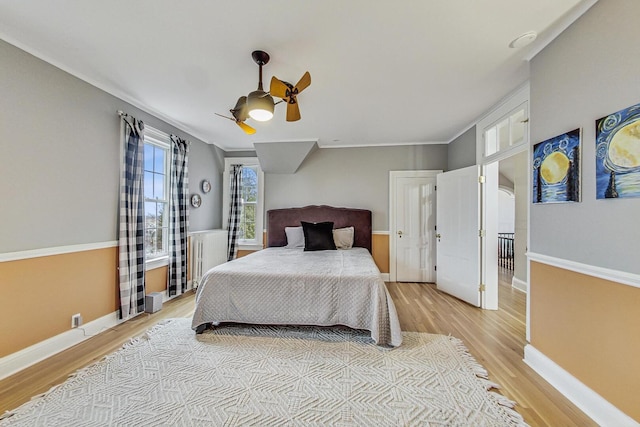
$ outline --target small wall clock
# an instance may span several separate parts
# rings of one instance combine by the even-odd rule
[[[196,208],[200,207],[201,203],[201,198],[199,194],[193,194],[191,197],[190,202],[191,200],[191,205],[195,208]]]
[[[211,185],[209,181],[207,180],[203,180],[201,184],[202,190],[204,193],[208,193],[211,189]]]

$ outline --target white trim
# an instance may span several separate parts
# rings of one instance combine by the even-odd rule
[[[380,273],[383,281],[385,282],[389,282],[390,280],[390,278],[389,273]]]
[[[397,178],[402,177],[418,177],[435,178],[438,174],[444,172],[441,170],[409,170],[407,171],[389,171],[389,229],[388,234],[391,235],[393,229],[395,229],[396,219],[395,207],[397,194],[396,196],[395,186]],[[389,266],[390,270],[389,275],[389,280],[395,282],[397,278],[396,269],[396,243],[395,239],[390,237],[389,240]],[[433,253],[433,261],[435,266],[436,261],[436,257]]]
[[[518,279],[514,276],[512,278],[512,288],[513,288],[522,292],[527,293],[528,291],[528,283],[522,280]]]
[[[586,264],[532,252],[527,252],[527,256],[530,261],[534,261],[583,274],[603,279],[638,288],[640,288],[640,275],[632,273]]]
[[[260,244],[238,244],[238,250],[251,251],[258,251],[263,249],[263,246]]]
[[[373,230],[372,233],[374,235],[388,235],[391,233],[387,230],[385,231],[379,230]]]
[[[118,317],[118,312],[113,312],[79,327],[62,333],[35,344],[19,351],[6,356],[0,359],[0,379],[3,379],[58,353],[64,350],[82,342],[91,337],[122,322]]]
[[[405,146],[428,145],[445,145],[449,143],[446,141],[426,141],[422,142],[392,142],[380,144],[360,144],[338,145],[325,145],[318,143],[318,148],[361,148],[381,147],[398,146]]]
[[[621,411],[601,396],[588,387],[530,344],[524,347],[524,362],[597,423],[602,426],[631,427],[638,427],[640,424]]]
[[[168,258],[169,260],[168,254],[164,256],[151,260],[145,261],[145,271],[147,271],[159,268],[164,266],[168,266]]]
[[[14,261],[18,260],[65,254],[93,250],[115,247],[119,246],[117,241],[108,241],[106,242],[101,242],[82,244],[63,246],[44,248],[6,253],[0,254],[0,262]]]

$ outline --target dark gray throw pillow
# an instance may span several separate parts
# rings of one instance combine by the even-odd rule
[[[302,226],[305,239],[305,246],[304,251],[335,250],[336,248],[333,236],[333,222],[326,222],[312,223],[301,221]]]

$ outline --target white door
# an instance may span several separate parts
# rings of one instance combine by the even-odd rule
[[[436,177],[432,176],[396,176],[395,181],[395,227],[392,227],[390,239],[394,239],[395,247],[395,264],[396,282],[435,282],[434,270],[435,210],[435,191]]]
[[[480,285],[481,281],[480,261],[481,251],[480,226],[480,185],[479,181],[480,171],[478,165],[437,175],[437,280],[437,288],[479,308],[481,301]]]

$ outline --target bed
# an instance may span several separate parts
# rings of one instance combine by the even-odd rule
[[[402,343],[402,336],[395,307],[371,255],[371,212],[367,210],[318,206],[308,206],[303,208],[275,209],[267,212],[267,248],[213,268],[204,275],[196,295],[196,305],[191,326],[198,334],[208,327],[228,322],[253,324],[288,325],[345,326],[369,331],[372,339],[377,345],[397,347]],[[306,251],[301,247],[289,248],[287,236],[291,228],[300,227],[301,222],[320,223],[331,222],[334,229],[353,227],[353,248],[347,249]]]

